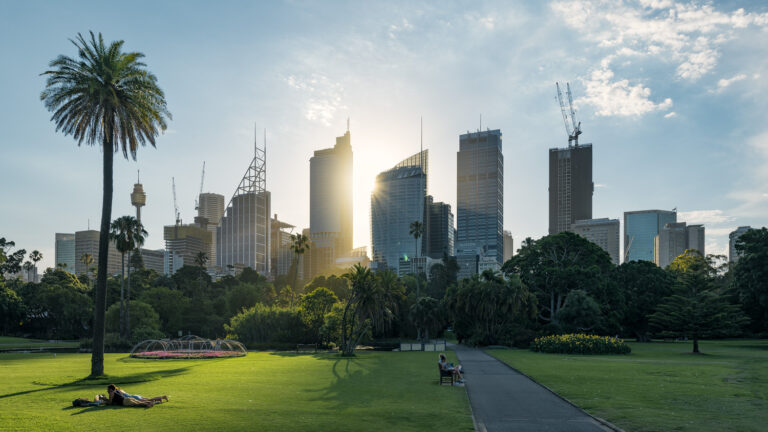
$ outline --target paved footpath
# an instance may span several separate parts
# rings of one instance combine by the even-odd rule
[[[525,376],[515,371],[503,363],[480,350],[458,345],[452,347],[455,351],[463,368],[467,371],[465,375],[466,387],[472,408],[477,430],[481,432],[505,431],[570,432],[595,432],[612,431],[591,417]]]

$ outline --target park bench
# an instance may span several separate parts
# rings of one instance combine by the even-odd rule
[[[309,352],[310,351],[316,353],[317,351],[317,344],[297,344],[296,352],[299,353],[303,351],[305,352]]]
[[[441,368],[439,361],[438,363],[439,375],[439,385],[442,385],[444,381],[449,382],[452,386],[454,383],[454,376],[453,371],[447,370],[443,370],[442,366]]]

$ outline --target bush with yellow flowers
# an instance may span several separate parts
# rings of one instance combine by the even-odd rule
[[[621,339],[614,337],[580,334],[566,334],[564,335],[554,335],[536,338],[532,343],[530,349],[536,352],[569,354],[630,354],[631,348]]]

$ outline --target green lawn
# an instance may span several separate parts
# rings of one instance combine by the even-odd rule
[[[49,348],[76,348],[79,346],[79,342],[75,341],[55,341],[51,342],[44,340],[30,339],[4,336],[0,336],[0,350],[13,349],[21,349],[28,348],[32,349]]]
[[[727,341],[705,341],[700,344],[701,355],[690,354],[692,343],[630,343],[633,352],[629,355],[597,356],[565,355],[536,353],[524,350],[488,350],[489,353],[545,385],[596,416],[603,418],[630,432],[647,431],[765,431],[768,424],[768,340],[731,340]]]
[[[260,352],[240,358],[207,360],[142,360],[129,358],[124,354],[107,354],[105,368],[110,377],[96,382],[81,381],[90,371],[90,354],[12,354],[0,354],[0,430],[180,430],[197,432],[207,430],[418,430],[471,431],[473,427],[466,391],[463,387],[438,386],[434,352],[362,352],[354,359],[343,359],[334,354],[298,354]],[[170,402],[150,409],[115,407],[71,408],[71,401],[78,397],[92,398],[96,393],[106,393],[106,384],[112,382],[132,392],[147,396],[170,395]]]

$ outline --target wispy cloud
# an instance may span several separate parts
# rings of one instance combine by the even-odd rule
[[[744,74],[739,74],[729,78],[724,78],[719,80],[717,84],[717,90],[722,91],[734,83],[743,80],[748,77]]]
[[[665,118],[672,118],[677,116],[677,113],[673,111],[670,112],[664,115]]]
[[[725,214],[724,210],[716,209],[711,210],[702,210],[684,211],[678,212],[678,219],[682,220],[690,224],[720,224],[734,220],[731,216]]]
[[[296,90],[303,92],[305,98],[303,110],[305,118],[312,121],[316,121],[327,126],[331,125],[338,111],[347,109],[343,102],[344,87],[339,83],[333,81],[323,75],[315,73],[303,78],[295,75],[286,76],[284,80],[287,85]]]

